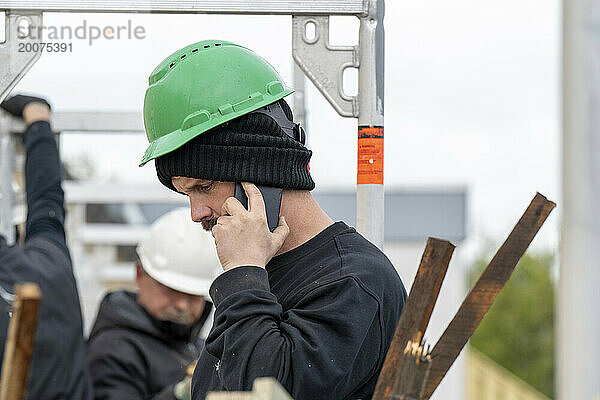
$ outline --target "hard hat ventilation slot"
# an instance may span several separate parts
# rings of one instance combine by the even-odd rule
[[[209,48],[211,46],[207,45],[202,46],[205,48]]]
[[[186,54],[184,54],[179,58],[183,60],[186,56]]]
[[[221,46],[221,44],[219,43],[215,43],[215,46]]]
[[[173,62],[169,65],[170,69],[171,67],[172,69],[175,64],[175,62]]]
[[[194,49],[193,48],[192,53],[196,53],[198,51],[197,47],[196,49]]]

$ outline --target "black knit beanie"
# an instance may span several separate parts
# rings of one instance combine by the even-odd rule
[[[177,176],[220,181],[237,182],[251,182],[256,184],[284,188],[307,190],[314,190],[315,184],[310,175],[308,165],[312,152],[301,143],[286,134],[274,120],[265,114],[257,113],[249,113],[214,128],[199,135],[179,148],[156,159],[155,164],[159,180],[163,185],[175,191],[170,178]],[[288,119],[292,119],[291,111],[284,101],[279,101]]]

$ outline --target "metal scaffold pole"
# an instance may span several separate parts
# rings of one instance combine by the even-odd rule
[[[298,65],[294,63],[293,74],[293,86],[294,90],[293,99],[293,104],[294,118],[297,123],[304,127],[305,131],[307,130],[306,120],[305,95],[305,79],[304,74]]]
[[[329,16],[317,16],[293,15],[293,56],[299,66],[341,116],[358,118],[357,196],[357,230],[379,247],[383,247],[384,237],[383,132],[384,122],[384,33],[383,25],[384,11],[384,0],[372,0],[367,2],[366,14],[360,15],[359,42],[358,46],[337,46],[329,44]],[[343,89],[343,73],[346,68],[358,68],[358,96],[348,96]],[[309,37],[306,31],[309,24],[314,26],[314,37]]]
[[[600,315],[597,308],[600,303],[600,255],[597,250],[600,244],[600,52],[600,38],[597,28],[600,24],[600,15],[595,9],[598,3],[581,0],[564,0],[563,5],[563,171],[562,227],[560,251],[560,275],[558,291],[557,334],[557,399],[600,399]]]
[[[6,120],[0,117],[0,232],[5,238],[8,244],[11,245],[15,243],[15,232],[13,228],[13,212],[14,196],[12,184],[13,180],[14,156],[13,150],[14,144],[10,133],[6,127]]]
[[[357,199],[357,229],[375,244],[382,249],[384,240],[384,98],[384,29],[383,25],[384,9],[384,0],[373,1],[368,16],[361,18],[359,32],[359,43],[360,65],[358,75],[358,106],[359,110],[358,121]]]

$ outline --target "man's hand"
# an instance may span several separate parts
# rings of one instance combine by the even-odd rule
[[[23,119],[26,125],[28,126],[34,122],[41,121],[50,121],[50,108],[46,104],[38,102],[31,102],[24,107],[23,112]]]
[[[222,206],[222,216],[218,218],[217,223],[212,230],[212,234],[215,239],[217,253],[222,266],[225,271],[240,266],[256,266],[264,268],[270,260],[282,246],[289,233],[289,229],[283,216],[279,218],[279,225],[272,234],[268,228],[264,201],[259,189],[252,183],[243,182],[242,185],[248,198],[248,211],[235,197],[229,197]]]
[[[178,400],[191,400],[191,382],[192,378],[190,376],[186,376],[183,380],[175,384],[173,389],[173,393],[174,397]]]

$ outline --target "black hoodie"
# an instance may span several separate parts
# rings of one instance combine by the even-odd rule
[[[201,318],[191,327],[155,319],[137,302],[135,293],[124,291],[117,291],[107,294],[101,303],[97,318],[88,341],[87,361],[94,389],[95,399],[100,400],[168,399],[174,400],[173,386],[186,376],[186,367],[197,359],[204,342],[198,335],[210,312],[212,304],[207,302]]]

